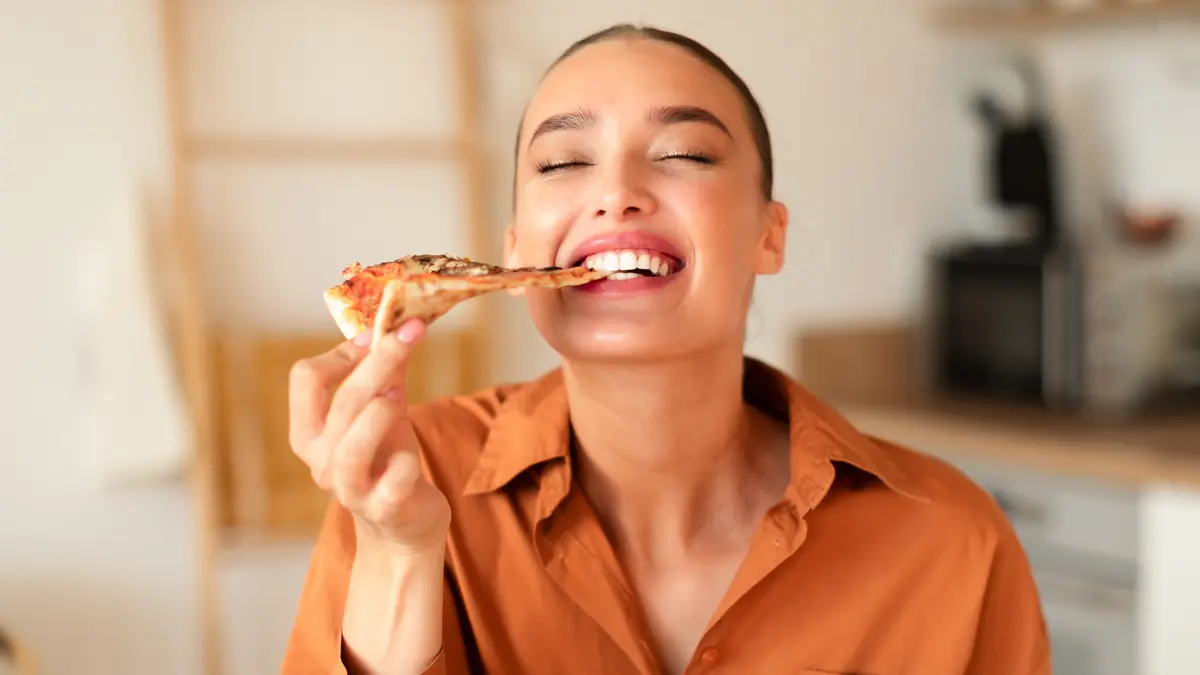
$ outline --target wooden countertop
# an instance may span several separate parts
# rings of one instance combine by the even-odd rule
[[[1165,414],[1127,422],[1084,419],[1035,410],[966,402],[932,401],[908,404],[871,404],[834,401],[829,401],[861,431],[929,454],[986,460],[1009,466],[1127,485],[1170,483],[1200,488],[1200,411]]]

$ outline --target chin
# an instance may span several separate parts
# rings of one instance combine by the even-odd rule
[[[552,349],[567,361],[625,364],[682,359],[717,350],[726,343],[741,345],[741,333],[709,326],[697,326],[693,329],[680,330],[680,323],[691,323],[670,320],[666,318],[651,321],[610,317],[567,317],[561,314],[547,315],[534,311],[531,315],[536,328]]]

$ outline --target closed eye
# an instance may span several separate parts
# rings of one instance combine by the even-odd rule
[[[549,162],[539,163],[536,168],[539,173],[544,175],[565,169],[580,166],[586,166],[587,162],[577,161],[567,161],[565,162]]]
[[[715,164],[715,160],[709,156],[702,153],[690,152],[678,152],[676,153],[670,153],[661,157],[660,160],[679,159],[687,160],[706,165],[710,165]]]
[[[705,165],[712,165],[717,162],[711,157],[702,153],[686,151],[667,154],[659,157],[659,161],[672,160],[683,160]],[[539,163],[536,167],[540,174],[545,175],[571,168],[585,166],[589,166],[590,162],[578,161],[551,161]]]

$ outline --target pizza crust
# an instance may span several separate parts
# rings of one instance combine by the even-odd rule
[[[420,319],[428,325],[446,314],[463,301],[495,291],[534,287],[557,289],[585,284],[608,276],[609,272],[581,268],[506,268],[473,262],[468,259],[442,255],[416,255],[366,268],[356,263],[343,270],[345,282],[324,292],[325,303],[338,328],[348,340],[367,330],[372,330],[372,346],[410,319]],[[356,304],[362,296],[362,287],[351,291],[352,280],[365,272],[372,275],[367,284],[383,282],[378,308],[371,317],[365,316]],[[375,290],[366,295],[373,298]]]
[[[462,302],[494,291],[535,287],[557,289],[582,285],[608,276],[610,272],[578,268],[556,269],[511,269],[475,276],[450,276],[435,274],[410,275],[390,281],[385,288],[379,309],[373,320],[373,345],[411,319],[422,319],[427,325],[449,312]]]
[[[329,311],[337,327],[347,339],[352,339],[368,327],[359,312],[355,309],[344,295],[336,293],[336,289],[329,289],[324,292],[323,296]]]

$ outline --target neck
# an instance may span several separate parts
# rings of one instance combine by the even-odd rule
[[[767,438],[779,428],[743,401],[743,354],[739,350],[704,354],[685,360],[632,365],[571,363],[563,367],[570,404],[580,484],[614,537],[618,548],[634,549],[638,555],[660,558],[684,554],[712,539],[706,533],[743,531],[743,525],[762,516],[764,493],[779,491],[767,501],[780,497],[787,479],[786,453],[771,452],[780,448]]]

